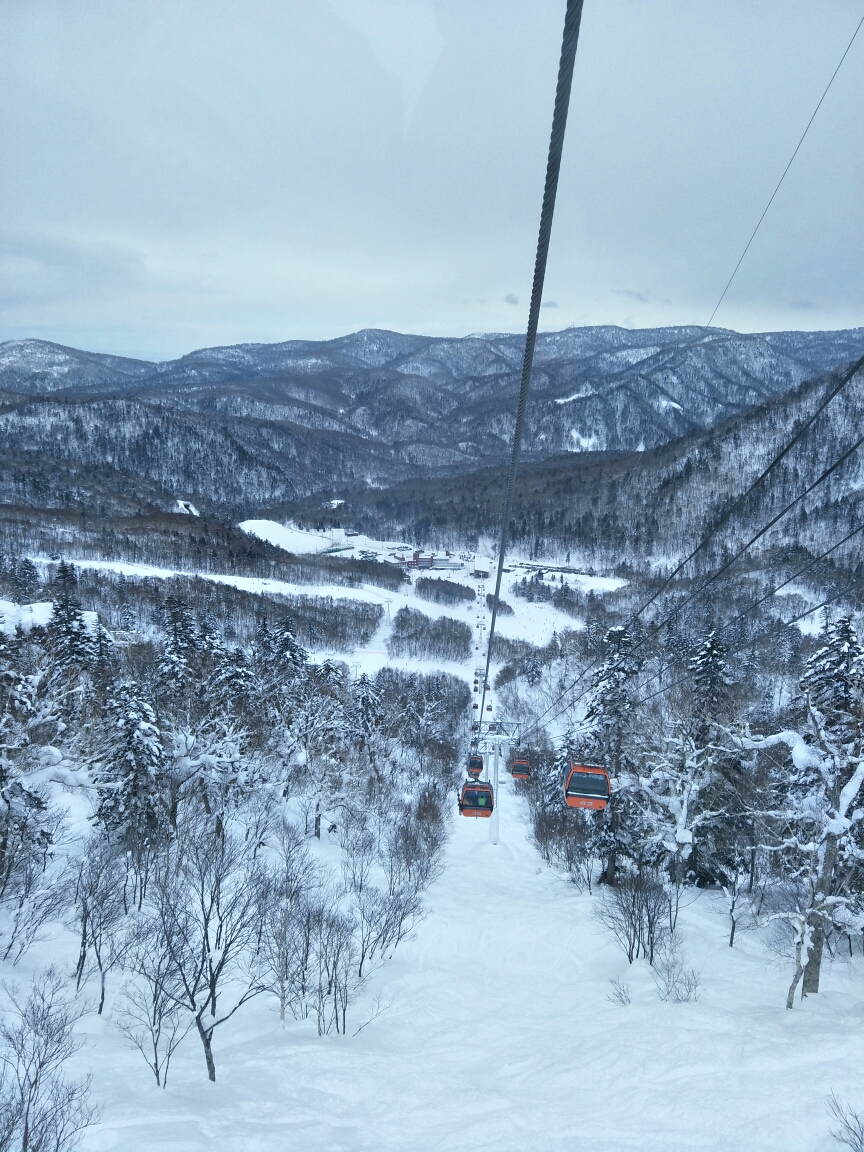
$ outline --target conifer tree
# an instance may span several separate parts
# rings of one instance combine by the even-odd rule
[[[220,652],[204,689],[204,701],[210,714],[219,717],[230,715],[241,717],[250,716],[256,711],[260,696],[260,685],[251,665],[249,658],[243,648],[237,647]]]
[[[100,797],[96,818],[109,834],[118,838],[132,851],[137,851],[159,838],[164,826],[163,769],[163,751],[161,734],[153,708],[143,697],[137,684],[129,680],[118,684],[108,707],[108,725],[97,781]]]
[[[164,603],[165,638],[162,656],[158,669],[161,694],[167,698],[175,698],[177,702],[184,702],[193,684],[193,670],[198,648],[198,639],[193,615],[188,605],[178,597],[167,596]]]
[[[18,601],[22,604],[32,602],[38,593],[39,587],[38,572],[35,565],[27,556],[18,561],[14,568],[14,580]]]
[[[707,744],[712,724],[720,718],[728,699],[728,686],[725,673],[727,649],[717,638],[716,632],[712,629],[689,664],[688,669],[692,678],[694,720],[695,724],[694,738],[699,747]]]
[[[52,608],[52,616],[47,627],[47,649],[55,670],[63,674],[73,674],[89,666],[94,661],[96,648],[95,639],[88,629],[75,594],[77,589],[77,578],[73,566],[61,561],[54,582],[55,595]]]

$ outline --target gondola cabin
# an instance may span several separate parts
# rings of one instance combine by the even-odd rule
[[[611,795],[611,781],[608,773],[603,767],[578,765],[571,762],[565,782],[565,802],[568,807],[592,810],[604,810]]]
[[[487,818],[491,816],[494,806],[494,799],[492,786],[487,783],[472,783],[466,782],[462,789],[459,801],[459,810],[462,815],[468,817]]]
[[[473,754],[469,756],[467,772],[474,780],[478,779],[482,772],[484,767],[484,763],[483,756],[479,754]]]
[[[512,764],[511,769],[511,774],[514,779],[519,780],[528,780],[530,777],[530,765],[528,760],[520,759],[515,759]]]

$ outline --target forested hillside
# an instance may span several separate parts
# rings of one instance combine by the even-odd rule
[[[0,345],[0,445],[7,463],[0,478],[4,497],[36,503],[27,474],[40,472],[45,506],[63,506],[64,486],[53,483],[48,461],[96,470],[101,481],[94,489],[104,504],[113,485],[122,504],[130,476],[144,483],[140,494],[166,511],[178,496],[231,516],[274,506],[354,481],[389,484],[406,478],[461,472],[507,459],[521,359],[522,337],[497,335],[439,339],[369,331],[323,343],[302,342],[207,349],[161,365],[85,353],[34,340]],[[859,332],[745,335],[723,330],[686,328],[632,331],[616,328],[587,328],[540,335],[524,441],[525,458],[539,460],[562,453],[651,449],[696,430],[703,430],[848,361],[861,341]]]
[[[760,474],[771,459],[816,408],[836,377],[832,375],[754,408],[709,431],[694,434],[654,450],[616,458],[588,453],[523,466],[517,485],[511,536],[516,547],[538,560],[571,552],[573,562],[606,568],[633,562],[663,563],[686,554],[707,529]],[[372,535],[385,536],[399,525],[429,546],[451,545],[458,539],[476,543],[497,533],[503,502],[505,470],[490,469],[449,480],[406,482],[391,489],[350,494],[337,514]],[[769,478],[731,519],[701,561],[713,563],[721,552],[735,550],[803,493],[856,444],[864,419],[864,382],[858,374],[831,403]],[[853,450],[846,460],[760,539],[749,558],[799,546],[817,553],[862,522],[860,504],[864,475],[861,453]],[[857,561],[858,545],[836,555]]]

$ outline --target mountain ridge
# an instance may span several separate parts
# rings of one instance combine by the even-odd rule
[[[390,446],[409,466],[466,467],[507,458],[525,340],[521,335],[489,334],[455,338],[423,336],[368,329],[327,341],[289,341],[273,344],[250,343],[201,349],[174,360],[157,363],[83,352],[36,340],[0,344],[0,389],[13,405],[17,396],[131,396],[166,408],[198,412],[214,420],[249,418],[362,437],[373,456],[375,446]],[[823,333],[742,333],[694,327],[630,330],[612,325],[539,334],[524,439],[526,458],[540,459],[560,452],[641,450],[651,448],[718,422],[853,359],[864,345],[864,328]]]

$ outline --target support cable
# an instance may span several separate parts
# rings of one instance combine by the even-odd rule
[[[786,627],[790,627],[802,620],[841,599],[856,587],[864,588],[864,578],[857,578],[852,580],[841,590],[822,602],[807,609],[788,621],[777,621]],[[630,702],[633,707],[644,704],[662,694],[691,679],[691,674],[689,670],[685,675],[665,686],[658,689],[646,696],[637,697]],[[569,704],[553,716],[547,723],[553,723],[564,715],[573,704]],[[736,652],[747,646],[747,642],[729,649],[730,653]],[[536,721],[525,731],[530,731],[538,726]]]
[[[794,151],[755,226],[710,316],[706,327],[710,327],[753,241],[792,165],[814,121],[816,116],[834,81],[864,22],[864,16],[862,16],[838,64],[830,78],[796,146]]]
[[[859,577],[849,582],[846,587],[820,603],[807,609],[789,621],[777,621],[786,627],[790,627],[809,616],[831,605],[842,598],[857,587],[864,587],[864,578]],[[644,704],[692,678],[689,672],[670,684],[658,689],[646,696],[638,697],[632,701],[633,706]],[[733,648],[729,652],[736,652],[747,646],[746,642]]]
[[[719,518],[715,521],[696,546],[674,569],[656,592],[651,595],[628,619],[623,626],[627,630],[643,615],[646,610],[662,596],[685,567],[704,549],[711,539],[743,506],[754,491],[782,461],[789,452],[803,437],[823,411],[864,365],[864,355],[843,374],[838,383],[829,389],[822,401],[811,415],[801,426],[793,437],[774,457],[762,472]],[[599,662],[599,654],[578,673],[564,693],[571,691]]]
[[[657,630],[665,626],[727,571],[746,551],[772,528],[796,505],[839,468],[864,442],[863,435],[801,493],[792,500],[774,517],[756,533],[727,561],[656,625]],[[783,457],[827,404],[864,364],[863,356],[831,392],[814,415],[787,445],[744,495],[733,506],[733,511],[753,489]],[[535,725],[540,723],[599,661],[599,654],[578,673],[574,679],[536,721]],[[668,587],[672,576],[629,618],[623,627],[630,628],[650,604],[656,601]],[[716,529],[716,525],[690,555],[689,560],[701,549]],[[588,693],[587,686],[567,707],[572,707]],[[727,521],[731,512],[722,516],[718,524]],[[623,665],[623,659],[610,670],[615,671]],[[674,575],[678,573],[687,561],[685,560],[676,569]],[[629,654],[645,644],[644,639]]]
[[[567,118],[575,59],[584,0],[567,0],[544,190],[520,386],[499,549],[498,565],[489,634],[480,710],[481,723],[484,712],[492,649],[513,500],[516,473],[519,460],[525,412],[529,392],[538,324]]]
[[[752,602],[736,616],[715,632],[718,637],[722,636],[748,615],[796,580],[864,530],[864,523],[851,531],[845,536],[783,581]],[[654,679],[661,678],[670,668],[677,667],[697,654],[700,646],[695,646],[685,656],[670,660],[657,671],[650,674],[640,687],[640,691]]]

